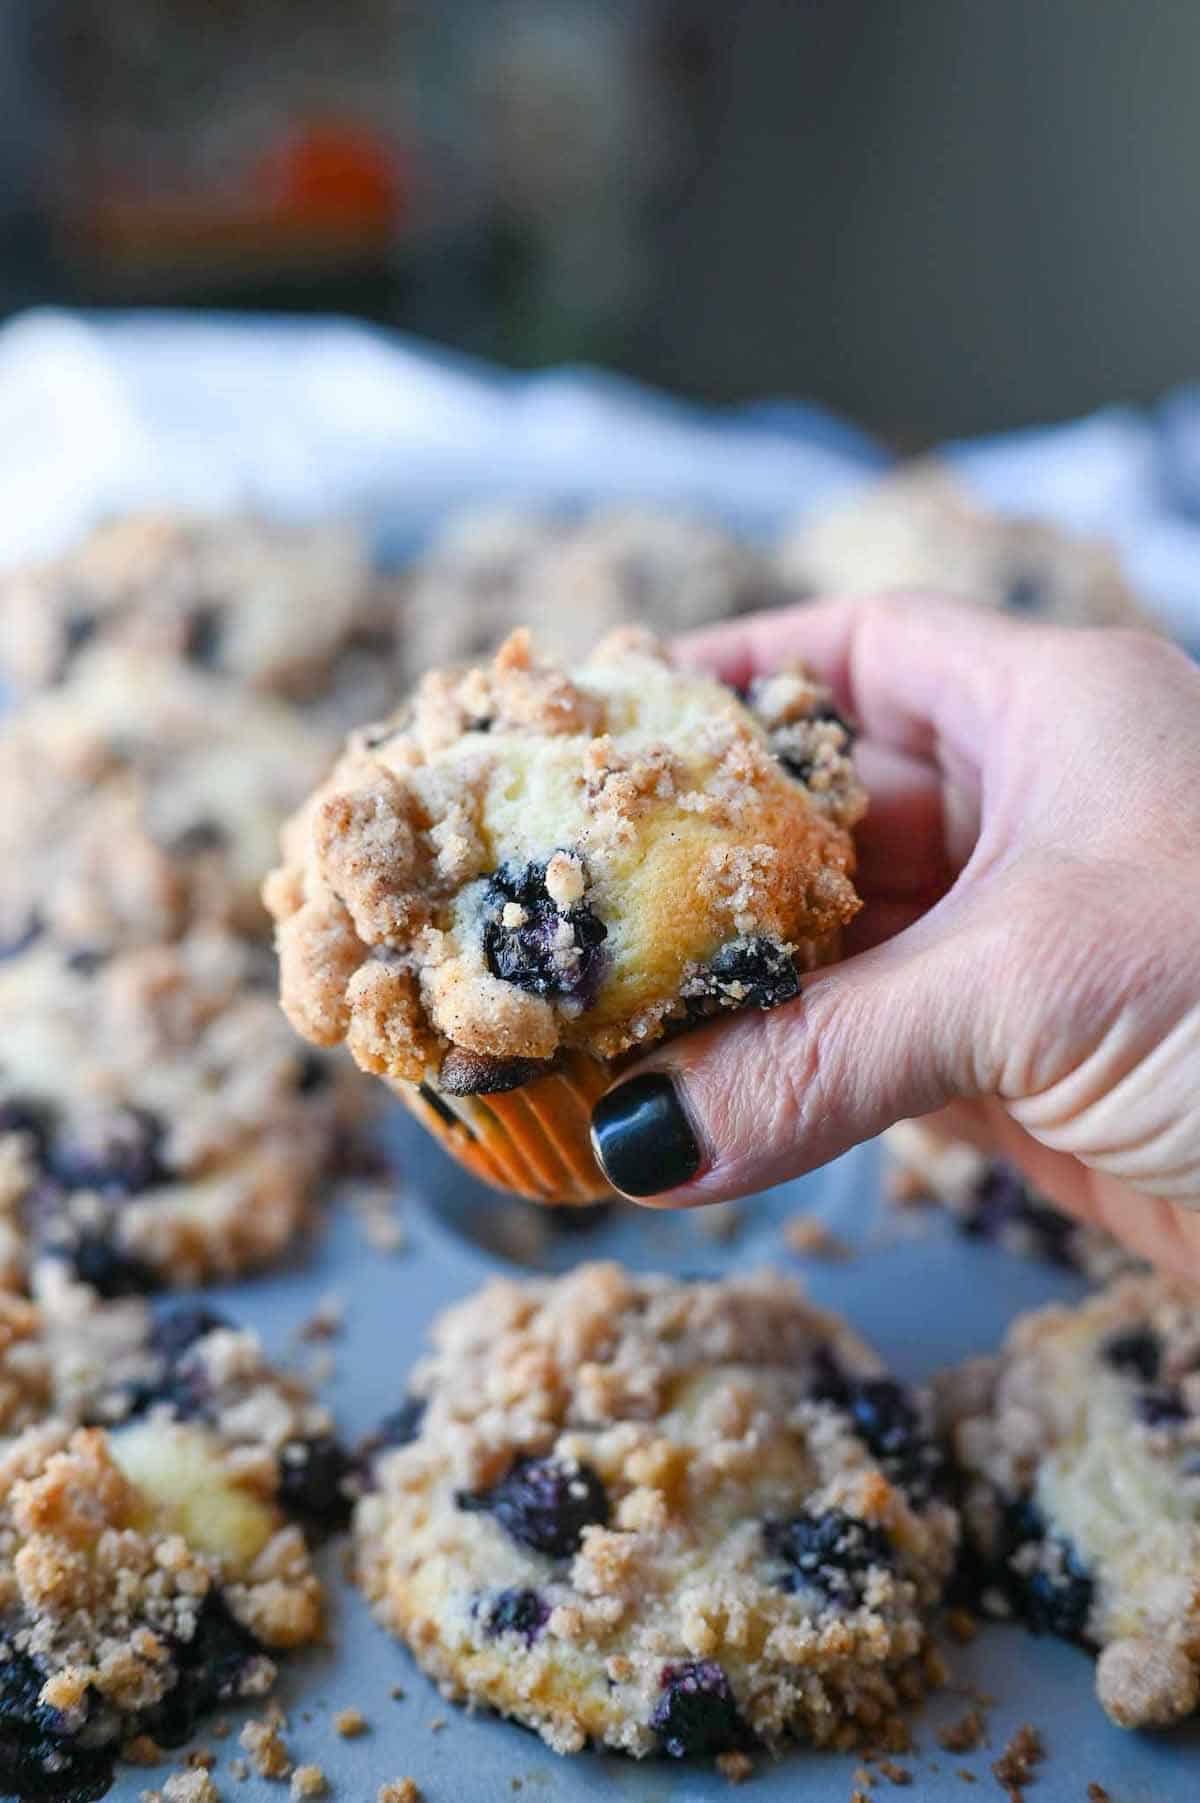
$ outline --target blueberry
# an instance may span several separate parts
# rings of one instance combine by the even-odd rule
[[[673,1758],[701,1755],[714,1755],[744,1746],[749,1738],[724,1669],[713,1661],[690,1661],[664,1667],[661,1677],[661,1694],[651,1715],[650,1727],[661,1738],[664,1751]]]
[[[0,1135],[20,1133],[27,1136],[32,1142],[35,1155],[39,1162],[43,1160],[52,1129],[50,1111],[41,1101],[17,1095],[0,1101]]]
[[[99,948],[80,947],[70,952],[66,959],[67,966],[73,973],[86,977],[92,976],[107,963],[111,954],[107,951]]]
[[[602,946],[607,936],[607,928],[585,903],[560,911],[545,888],[546,864],[531,863],[523,867],[504,865],[489,878],[484,907],[483,950],[492,975],[542,997],[567,997],[586,1003],[596,989],[603,960]],[[521,926],[505,926],[502,916],[507,904],[517,904],[524,912]]]
[[[345,1481],[351,1470],[351,1462],[341,1445],[331,1436],[321,1436],[310,1440],[296,1440],[285,1443],[280,1452],[277,1499],[283,1508],[315,1529],[331,1531],[345,1525],[349,1517],[351,1503],[345,1488]]]
[[[139,1729],[167,1748],[178,1747],[191,1737],[199,1717],[219,1704],[235,1701],[249,1666],[264,1655],[264,1647],[234,1618],[218,1592],[210,1588],[201,1605],[192,1639],[172,1642],[172,1650],[180,1672],[177,1683],[162,1701],[139,1718]]]
[[[180,1303],[166,1310],[155,1320],[151,1335],[151,1344],[154,1350],[171,1363],[175,1363],[200,1340],[213,1332],[230,1329],[232,1324],[226,1316],[202,1303]]]
[[[328,1087],[331,1081],[331,1065],[316,1052],[306,1052],[300,1059],[295,1086],[298,1093],[307,1094],[315,1093]]]
[[[1028,614],[1041,612],[1045,604],[1044,586],[1039,576],[1030,570],[1018,570],[1010,578],[1005,591],[1004,606],[1011,611]]]
[[[1037,1256],[1057,1265],[1070,1268],[1077,1264],[1074,1249],[1075,1226],[1069,1219],[1033,1196],[1019,1173],[1011,1166],[1001,1161],[992,1161],[974,1189],[972,1210],[962,1221],[962,1230],[969,1236],[1001,1244],[1013,1229],[1031,1239]]]
[[[799,977],[791,955],[778,943],[763,937],[736,939],[721,947],[709,964],[707,973],[717,991],[726,999],[731,988],[737,992],[733,998],[738,1006],[748,1008],[771,1009],[793,1000],[800,991]]]
[[[505,1589],[482,1604],[479,1610],[485,1632],[490,1639],[505,1633],[517,1634],[529,1647],[538,1637],[550,1616],[550,1607],[536,1591],[528,1588]]]
[[[925,1430],[909,1395],[898,1382],[888,1377],[848,1378],[827,1352],[818,1361],[818,1374],[814,1389],[815,1399],[830,1402],[849,1413],[854,1432],[862,1439],[890,1481],[905,1491],[914,1504],[920,1505],[945,1484],[945,1458]]]
[[[585,1463],[570,1467],[548,1458],[519,1460],[499,1483],[483,1493],[460,1492],[456,1500],[462,1509],[492,1514],[512,1539],[534,1551],[559,1559],[574,1555],[586,1526],[607,1523],[609,1512],[608,1496],[598,1475]]]
[[[1144,1389],[1137,1395],[1134,1406],[1137,1419],[1144,1425],[1151,1428],[1169,1427],[1180,1424],[1189,1418],[1189,1411],[1179,1392],[1164,1386],[1158,1386]]]
[[[219,664],[224,628],[224,611],[219,605],[207,604],[194,606],[187,617],[183,647],[183,654],[187,661],[204,668],[215,669]]]
[[[1125,1374],[1138,1377],[1148,1383],[1153,1383],[1159,1373],[1162,1355],[1162,1342],[1150,1327],[1138,1326],[1114,1335],[1105,1341],[1100,1350],[1102,1359],[1112,1368]]]
[[[1086,1626],[1094,1595],[1094,1584],[1076,1550],[1062,1536],[1049,1532],[1037,1506],[1027,1499],[1009,1504],[1004,1513],[1001,1531],[1004,1583],[1014,1609],[1034,1634],[1049,1633],[1070,1641],[1086,1640]],[[1031,1565],[1028,1550],[1033,1545],[1041,1548],[1037,1561]]]
[[[0,937],[0,961],[4,961],[18,956],[39,938],[43,930],[41,918],[32,910],[23,920],[10,931],[6,937]]]
[[[375,1437],[374,1444],[381,1449],[391,1449],[409,1445],[418,1438],[428,1405],[424,1398],[409,1395],[397,1409],[385,1417]]]
[[[156,1269],[118,1246],[101,1232],[82,1233],[68,1246],[48,1245],[45,1249],[48,1255],[65,1259],[78,1280],[94,1289],[103,1299],[109,1300],[152,1293],[161,1287],[162,1279]]]
[[[95,1190],[111,1200],[140,1194],[170,1174],[160,1155],[165,1132],[164,1123],[148,1109],[121,1106],[106,1114],[98,1127],[81,1136],[61,1135],[51,1147],[47,1164],[50,1175],[64,1188]]]
[[[890,1539],[882,1530],[834,1508],[816,1516],[804,1515],[764,1523],[763,1533],[768,1552],[784,1567],[776,1579],[779,1587],[789,1593],[813,1587],[842,1606],[855,1607],[862,1601],[868,1572],[874,1567],[892,1568],[896,1559]]]
[[[112,1783],[116,1749],[82,1745],[63,1731],[62,1713],[38,1701],[46,1677],[28,1656],[12,1651],[0,1664],[0,1793],[39,1803],[92,1803],[106,1794]]]
[[[223,850],[228,842],[228,835],[225,828],[215,820],[204,818],[191,823],[172,838],[168,848],[172,854],[182,858]]]

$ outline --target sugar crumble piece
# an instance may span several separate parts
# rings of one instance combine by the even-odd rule
[[[168,1778],[160,1791],[146,1792],[141,1793],[141,1803],[221,1803],[221,1795],[207,1770],[199,1767],[175,1774]]]
[[[423,1794],[415,1782],[411,1777],[404,1777],[399,1779],[385,1782],[378,1791],[377,1803],[424,1803]]]
[[[976,1750],[985,1740],[986,1726],[983,1716],[977,1708],[971,1708],[957,1721],[940,1730],[937,1735],[938,1743],[946,1752],[965,1753]]]
[[[744,1782],[753,1776],[754,1767],[753,1760],[744,1752],[735,1750],[718,1755],[715,1762],[718,1770],[728,1783],[735,1786]]]
[[[318,1765],[309,1763],[297,1766],[292,1773],[290,1787],[290,1796],[294,1803],[304,1803],[304,1800],[323,1798],[329,1794],[329,1784],[323,1769]]]
[[[369,1723],[361,1711],[353,1707],[349,1707],[338,1712],[333,1719],[333,1726],[338,1735],[345,1739],[357,1738],[369,1731]]]
[[[853,1256],[851,1247],[818,1218],[809,1215],[799,1214],[790,1218],[784,1225],[784,1237],[789,1249],[798,1255],[817,1258],[832,1262],[846,1262]]]
[[[979,1628],[975,1616],[965,1609],[957,1608],[949,1611],[945,1618],[944,1626],[949,1637],[961,1646],[969,1644],[978,1636]]]
[[[239,1736],[239,1743],[249,1755],[253,1766],[258,1775],[266,1779],[281,1780],[288,1778],[292,1771],[292,1762],[289,1749],[280,1731],[280,1725],[276,1719],[252,1720],[246,1723]]]
[[[1045,1757],[1045,1748],[1038,1731],[1028,1723],[1018,1728],[1010,1738],[1000,1758],[993,1762],[992,1772],[1001,1788],[1007,1790],[1010,1803],[1023,1803],[1023,1787],[1034,1780],[1037,1767]]]

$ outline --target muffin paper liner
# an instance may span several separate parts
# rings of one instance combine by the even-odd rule
[[[473,1175],[497,1189],[549,1205],[585,1206],[614,1196],[595,1159],[590,1142],[591,1109],[611,1083],[615,1068],[584,1053],[567,1053],[551,1073],[504,1093],[460,1096],[442,1093],[427,1085],[396,1080],[390,1085],[428,1130]]]

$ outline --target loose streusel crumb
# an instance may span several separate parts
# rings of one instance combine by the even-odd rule
[[[255,1770],[259,1776],[269,1779],[283,1780],[292,1773],[293,1765],[289,1749],[277,1722],[270,1720],[250,1720],[242,1729],[239,1738],[240,1744],[249,1755]]]
[[[368,1732],[369,1724],[365,1716],[356,1708],[350,1707],[340,1711],[333,1717],[333,1725],[337,1734],[343,1738],[356,1738]]]
[[[328,1781],[322,1768],[315,1764],[303,1764],[296,1767],[291,1775],[290,1793],[293,1803],[303,1803],[303,1800],[322,1798],[328,1795],[329,1787]]]
[[[1091,1781],[1088,1785],[1087,1792],[1088,1803],[1113,1803],[1108,1791],[1102,1785],[1095,1781]]]
[[[754,1763],[749,1755],[740,1751],[732,1751],[718,1755],[715,1763],[719,1772],[729,1784],[738,1785],[753,1777]]]
[[[948,1752],[964,1753],[973,1751],[982,1744],[986,1736],[986,1722],[978,1709],[970,1709],[955,1723],[949,1725],[939,1731],[937,1737],[940,1746]]]
[[[404,1777],[397,1780],[389,1781],[382,1785],[378,1793],[377,1803],[424,1803],[424,1794],[411,1777]]]
[[[975,1616],[965,1609],[957,1608],[948,1611],[943,1624],[949,1637],[960,1645],[968,1645],[978,1637],[979,1625]]]
[[[161,1763],[165,1757],[164,1751],[154,1739],[147,1735],[139,1735],[122,1745],[120,1757],[123,1762],[130,1765],[149,1768]]]
[[[221,1795],[216,1785],[207,1771],[202,1769],[194,1769],[187,1772],[176,1774],[168,1778],[160,1792],[143,1793],[143,1803],[149,1798],[149,1803],[221,1803]]]
[[[789,1219],[784,1225],[784,1237],[790,1249],[800,1255],[836,1262],[844,1262],[852,1256],[851,1248],[816,1217],[800,1214]]]
[[[890,1759],[886,1758],[878,1761],[879,1769],[882,1774],[894,1787],[909,1787],[913,1782],[913,1774],[909,1769],[898,1765]]]
[[[813,1308],[796,1285],[772,1272],[693,1282],[635,1276],[614,1265],[587,1265],[557,1280],[497,1281],[436,1321],[433,1353],[421,1363],[372,1456],[370,1487],[356,1510],[357,1576],[379,1612],[451,1698],[491,1705],[535,1727],[556,1751],[574,1752],[591,1740],[635,1755],[745,1752],[749,1734],[771,1746],[794,1736],[840,1747],[863,1740],[899,1753],[909,1745],[900,1712],[939,1679],[925,1623],[955,1556],[956,1517],[937,1495],[938,1454],[926,1434],[923,1398],[905,1393],[840,1321]],[[888,1423],[885,1437],[864,1438],[876,1417]]]
[[[992,1771],[1002,1789],[1006,1789],[1011,1803],[1023,1803],[1023,1788],[1035,1779],[1037,1766],[1045,1759],[1045,1749],[1038,1730],[1026,1723],[1014,1732],[999,1759],[993,1762]]]

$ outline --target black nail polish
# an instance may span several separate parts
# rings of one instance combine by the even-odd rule
[[[591,1131],[593,1147],[604,1172],[615,1188],[634,1197],[655,1195],[679,1187],[694,1177],[701,1165],[700,1147],[671,1079],[656,1071],[632,1078],[603,1097],[593,1110]]]

